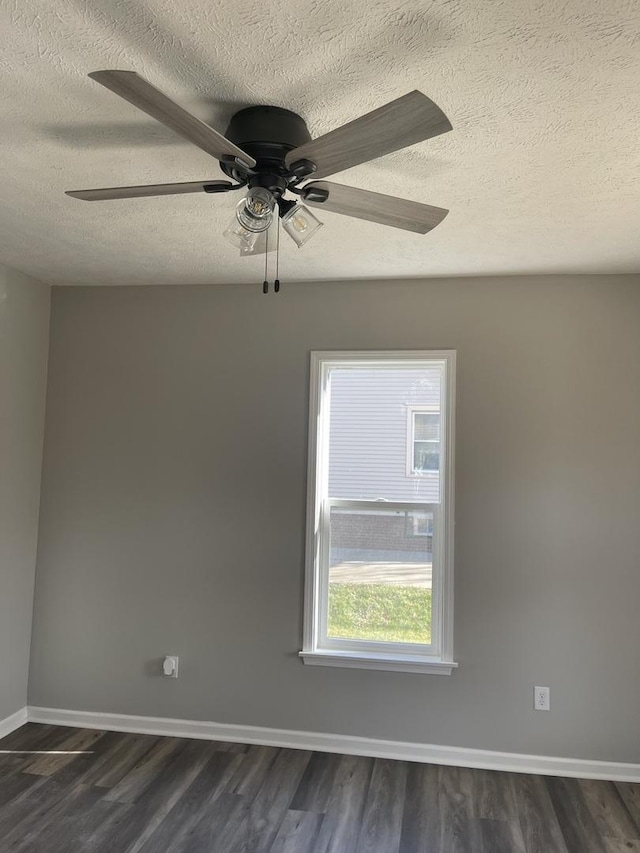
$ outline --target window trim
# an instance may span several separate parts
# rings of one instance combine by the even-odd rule
[[[411,404],[407,406],[407,436],[406,459],[406,476],[413,479],[421,479],[438,476],[439,472],[430,470],[420,471],[416,470],[413,465],[415,452],[415,413],[436,414],[440,414],[440,407],[436,406],[424,406]],[[432,442],[440,448],[441,438],[436,442]]]
[[[310,385],[306,528],[303,647],[299,654],[305,664],[443,674],[450,674],[457,665],[453,658],[454,554],[455,371],[456,357],[455,350],[425,350],[421,351],[312,351],[310,355]],[[378,644],[357,641],[339,649],[321,643],[324,598],[322,594],[319,561],[322,542],[320,517],[328,478],[327,447],[320,444],[319,439],[327,426],[328,413],[324,405],[326,385],[331,367],[351,362],[355,366],[395,367],[399,361],[409,367],[426,361],[442,362],[445,379],[439,409],[441,417],[441,484],[440,523],[445,528],[439,539],[441,552],[438,602],[434,593],[432,606],[438,608],[437,614],[432,612],[432,624],[439,624],[439,635],[430,654],[416,653],[416,646],[391,644],[383,651]],[[385,502],[382,506],[390,509],[396,505]]]

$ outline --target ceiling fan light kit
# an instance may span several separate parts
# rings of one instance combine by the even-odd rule
[[[67,195],[87,201],[110,200],[199,192],[216,194],[248,187],[247,195],[237,204],[233,219],[223,235],[239,249],[241,256],[259,254],[258,246],[265,254],[265,267],[272,223],[279,244],[279,219],[285,231],[300,249],[322,226],[322,222],[301,202],[333,212],[423,234],[437,226],[449,212],[445,209],[322,180],[317,180],[452,130],[451,124],[440,108],[421,92],[414,91],[313,140],[305,122],[299,115],[281,107],[255,106],[242,109],[233,116],[224,135],[192,115],[137,74],[130,71],[107,70],[90,73],[90,77],[184,137],[218,160],[221,168],[231,181],[204,181],[72,191]],[[287,192],[299,196],[301,200],[286,198]],[[263,291],[268,290],[266,273]],[[280,287],[276,274],[276,293]]]

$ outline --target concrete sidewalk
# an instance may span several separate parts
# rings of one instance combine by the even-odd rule
[[[385,563],[381,562],[373,563],[352,561],[354,562],[344,562],[330,568],[329,583],[374,584],[386,584],[392,586],[400,586],[417,587],[431,589],[432,583],[432,563]]]

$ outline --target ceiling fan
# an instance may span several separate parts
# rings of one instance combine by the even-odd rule
[[[436,227],[448,213],[446,209],[317,179],[323,178],[449,131],[453,128],[443,111],[422,92],[413,91],[313,140],[303,119],[289,110],[273,106],[253,106],[237,112],[223,135],[191,114],[135,72],[116,70],[91,72],[90,77],[187,139],[218,160],[223,171],[232,181],[207,180],[176,183],[69,191],[66,195],[88,201],[108,200],[198,192],[221,193],[248,187],[247,195],[238,203],[233,220],[224,235],[245,254],[255,254],[278,215],[286,231],[300,248],[323,225],[305,205],[422,234]],[[287,193],[293,193],[298,199],[286,198]]]

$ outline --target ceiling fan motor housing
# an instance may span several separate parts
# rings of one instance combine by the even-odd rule
[[[253,106],[240,111],[233,116],[225,133],[227,138],[256,160],[257,165],[253,170],[256,174],[251,177],[249,186],[263,186],[280,196],[287,186],[287,181],[282,177],[289,171],[285,165],[285,156],[291,150],[311,141],[311,136],[304,120],[297,114],[283,108],[272,106]],[[246,176],[237,163],[221,162],[221,168],[226,174],[235,179],[241,179]]]

